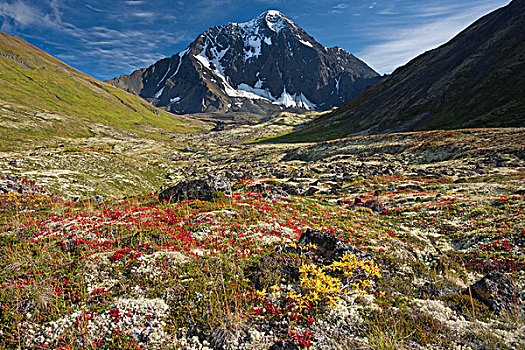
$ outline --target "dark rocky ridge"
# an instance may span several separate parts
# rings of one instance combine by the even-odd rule
[[[361,95],[310,126],[286,137],[287,141],[323,140],[355,135],[387,133],[420,130],[486,127],[525,126],[525,1],[515,0],[508,5],[481,18],[444,45],[423,54],[396,70],[389,76],[366,90]]]
[[[210,28],[202,34],[183,51],[168,58],[159,61],[151,66],[107,81],[111,84],[142,97],[156,106],[174,113],[223,112],[246,112],[266,115],[283,109],[302,110],[309,109],[326,110],[344,103],[357,96],[368,86],[380,79],[377,73],[361,61],[346,51],[336,47],[327,48],[320,44],[292,21],[278,11],[268,11],[245,23],[231,23]]]

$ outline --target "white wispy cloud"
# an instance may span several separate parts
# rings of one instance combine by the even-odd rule
[[[136,12],[132,12],[131,15],[137,17],[150,18],[157,17],[158,15],[152,12],[140,11]]]
[[[24,28],[30,26],[46,27],[51,28],[56,27],[60,21],[59,17],[60,13],[57,9],[57,4],[55,0],[49,3],[51,11],[47,13],[43,11],[39,8],[21,0],[17,0],[12,2],[4,1],[0,1],[0,17],[3,17],[2,25],[10,25],[10,22]]]
[[[346,3],[340,3],[332,7],[334,9],[343,9],[348,7],[349,5]]]
[[[408,23],[417,18],[417,24],[404,26],[400,28],[393,25],[375,28],[375,34],[370,37],[378,42],[365,47],[356,54],[380,73],[390,73],[396,68],[405,64],[413,58],[448,41],[465,28],[479,18],[498,7],[508,4],[508,0],[495,1],[481,0],[474,6],[457,3],[446,6],[432,7],[424,6],[412,7],[411,11],[404,14],[404,18]],[[395,13],[395,9],[391,7],[380,13],[386,14]]]
[[[331,9],[329,13],[336,14],[340,14],[344,13],[344,9],[346,9],[349,5],[346,3],[340,3],[336,5],[331,7]]]
[[[101,12],[99,13],[107,12],[107,11],[100,9],[94,7],[88,4],[85,5],[85,6],[90,9],[96,12]]]
[[[80,64],[93,63],[97,64],[97,77],[104,79],[112,78],[117,71],[119,74],[130,73],[134,70],[148,66],[165,57],[167,55],[157,51],[162,43],[168,42],[172,44],[189,41],[191,37],[184,33],[173,33],[159,32],[152,30],[116,30],[103,26],[96,26],[86,30],[82,30],[81,46],[63,54],[57,55],[61,59],[67,60],[70,62],[76,61]]]
[[[7,1],[0,0],[0,17],[2,21],[2,30],[17,33],[17,29],[38,28],[42,30],[23,36],[29,39],[33,38],[54,48],[56,56],[74,66],[80,66],[88,64],[97,66],[97,77],[103,79],[112,78],[115,72],[128,73],[136,69],[148,66],[166,56],[157,50],[162,44],[168,42],[173,45],[182,42],[190,41],[192,36],[185,32],[171,33],[157,30],[153,28],[116,30],[102,25],[95,25],[91,27],[79,27],[68,22],[62,18],[60,0],[42,0],[37,7],[34,2],[21,0]],[[131,9],[125,13],[113,13],[109,11],[86,5],[90,10],[106,12],[108,17],[114,16],[115,20],[126,21],[129,17],[148,21],[155,17],[155,13]],[[60,42],[49,38],[51,31],[59,34]],[[159,14],[157,18],[174,20],[173,16],[166,16]],[[67,40],[74,40],[77,45],[68,45]],[[128,1],[138,6],[139,1]]]

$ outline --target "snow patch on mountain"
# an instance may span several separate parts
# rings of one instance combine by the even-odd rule
[[[286,91],[286,87],[283,87],[283,91],[279,99],[273,103],[282,105],[287,108],[294,107],[304,108],[310,110],[316,110],[316,105],[311,102],[305,97],[303,93],[298,96],[295,94],[291,95]]]
[[[273,102],[275,101],[275,99],[271,94],[268,89],[263,89],[259,88],[262,86],[256,87],[252,87],[247,84],[243,83],[241,83],[237,88],[237,90],[246,92],[254,94],[262,98],[269,100]]]
[[[171,70],[172,58],[170,58],[169,61],[168,67],[164,75],[161,79],[157,84],[157,86],[158,88],[160,84],[164,82],[164,80],[167,76],[170,70]]]
[[[223,76],[225,76],[224,69],[221,64],[221,61],[230,48],[230,46],[227,47],[217,52],[217,48],[213,47],[212,46],[211,52],[212,56],[210,59],[213,64],[218,72]]]
[[[244,91],[249,93],[254,94],[260,97],[268,100],[275,104],[283,106],[287,108],[294,107],[302,108],[310,110],[316,110],[316,105],[311,102],[305,97],[303,93],[290,95],[286,90],[286,87],[283,87],[283,92],[278,99],[271,95],[268,89],[262,89],[262,82],[259,80],[253,88],[247,84],[243,83],[238,86],[236,90]]]
[[[306,46],[313,48],[313,45],[309,42],[305,41],[301,39],[299,39],[299,42]]]
[[[206,44],[200,54],[194,56],[203,66],[211,70],[211,66],[209,61],[207,57],[205,55],[206,50],[208,45]]]
[[[180,69],[182,62],[183,57],[190,51],[190,47],[189,47],[183,51],[179,52],[178,55],[179,56],[178,65],[175,71],[170,77],[170,79],[176,76]]]
[[[276,10],[270,10],[265,12],[251,20],[247,22],[239,23],[232,23],[232,25],[236,26],[247,34],[253,34],[257,35],[262,23],[263,23],[271,30],[276,33],[278,33],[286,27],[286,23],[288,23],[295,27],[296,27],[295,23],[287,18],[280,12]],[[265,39],[271,40],[269,37]]]
[[[259,99],[263,98],[263,97],[249,91],[234,89],[230,84],[224,75],[224,71],[220,63],[219,58],[220,54],[224,55],[224,53],[227,49],[222,51],[212,58],[211,59],[215,62],[210,62],[210,58],[207,56],[206,51],[208,47],[208,43],[207,42],[199,55],[194,56],[197,60],[215,76],[218,78],[226,95],[232,97],[254,99]]]
[[[257,36],[250,36],[247,41],[246,43],[249,47],[249,50],[245,51],[244,61],[246,61],[251,58],[253,57],[257,57],[261,55],[261,37]]]
[[[154,98],[157,99],[161,96],[163,92],[165,87],[163,87],[155,94]]]
[[[267,25],[269,29],[277,33],[279,33],[282,29],[286,27],[284,20],[285,17],[278,11],[274,10],[270,10],[266,12],[265,19]]]

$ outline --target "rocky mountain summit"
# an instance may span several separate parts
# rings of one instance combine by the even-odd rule
[[[481,18],[444,45],[420,55],[366,91],[361,95],[311,126],[297,133],[293,140],[308,140],[332,139],[351,135],[374,134],[419,130],[446,129],[481,127],[504,127],[525,125],[525,42],[525,1],[512,1],[511,3]]]
[[[265,115],[285,109],[306,110],[326,110],[344,103],[357,96],[368,86],[380,79],[379,75],[362,61],[346,51],[336,47],[328,48],[322,45],[291,20],[278,11],[267,11],[246,23],[231,23],[210,28],[200,35],[184,50],[151,66],[107,81],[111,84],[142,97],[156,106],[178,114],[205,112],[245,112]]]

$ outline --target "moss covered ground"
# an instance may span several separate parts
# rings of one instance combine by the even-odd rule
[[[165,174],[190,176],[209,171],[232,173],[233,197],[220,196],[213,202],[194,200],[171,204],[160,203],[152,190],[162,183],[177,182],[177,177],[151,180],[160,173],[152,167],[137,172],[149,180],[152,187],[142,187],[143,195],[95,197],[103,182],[93,192],[73,198],[67,188],[55,187],[52,192],[39,191],[39,181],[28,181],[25,192],[0,194],[0,267],[0,295],[1,311],[0,348],[122,349],[206,349],[266,349],[279,340],[292,342],[301,348],[326,349],[445,349],[457,347],[508,349],[523,348],[524,321],[518,304],[504,315],[498,315],[481,301],[468,295],[468,287],[492,270],[505,271],[520,291],[525,280],[525,225],[524,172],[515,149],[506,153],[502,147],[498,166],[483,152],[481,158],[472,158],[472,152],[456,156],[451,174],[437,176],[435,169],[451,167],[450,163],[422,162],[403,168],[407,155],[382,161],[377,153],[358,160],[334,155],[319,161],[262,162],[267,153],[254,162],[223,162],[220,153],[213,162],[204,149],[176,153]],[[328,232],[366,255],[366,260],[350,255],[336,263],[321,263],[316,245],[298,247],[298,239],[308,228]],[[107,173],[132,160],[119,156],[122,145],[95,148],[77,144],[53,149],[54,161],[80,163],[92,154],[109,157],[105,165],[92,166],[91,175]],[[293,196],[274,190],[285,183],[301,191]],[[355,164],[366,164],[368,170],[349,173]],[[375,172],[390,166],[399,167],[398,173]],[[254,157],[253,146],[246,146],[244,157]],[[141,185],[125,185],[130,192],[140,192]],[[348,175],[332,170],[344,166]],[[318,191],[301,192],[312,187]],[[290,152],[279,148],[273,152]]]

